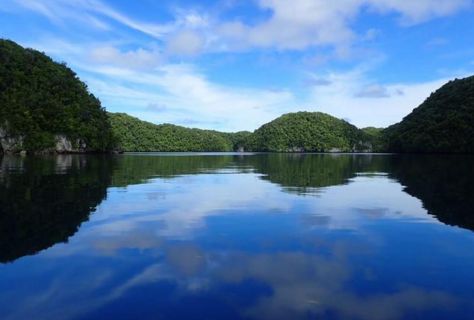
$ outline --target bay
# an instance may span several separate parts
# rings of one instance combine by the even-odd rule
[[[0,161],[0,312],[3,319],[178,319],[471,319],[474,312],[474,160],[473,156],[409,155],[182,153],[144,153],[114,156],[70,155],[47,157],[24,157],[4,156]]]

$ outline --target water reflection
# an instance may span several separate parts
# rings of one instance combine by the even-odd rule
[[[468,207],[474,191],[467,183],[472,176],[471,157],[430,157],[430,165],[425,157],[290,155],[160,156],[127,155],[118,157],[68,157],[56,159],[3,158],[0,175],[2,219],[15,226],[24,222],[24,230],[6,225],[1,240],[8,262],[58,243],[48,250],[0,266],[0,310],[6,319],[51,318],[96,319],[162,318],[211,319],[295,319],[314,318],[337,319],[442,319],[446,318],[469,319],[474,310],[474,253],[469,249],[474,243],[472,232],[446,226],[427,213],[431,213],[444,222],[471,228]],[[20,249],[11,255],[16,240]],[[46,219],[50,223],[36,229]]]
[[[318,194],[326,187],[348,184],[357,177],[377,176],[384,173],[404,186],[404,191],[421,200],[428,212],[444,223],[474,230],[474,217],[472,209],[474,205],[474,186],[471,182],[474,177],[473,158],[466,156],[435,156],[321,155],[256,154],[247,156],[235,155],[218,156],[214,155],[169,155],[163,156],[129,155],[121,157],[67,156],[30,158],[5,156],[0,160],[0,207],[2,236],[0,261],[5,262],[47,248],[55,243],[65,241],[76,232],[79,226],[105,197],[107,187],[124,187],[149,181],[154,178],[172,179],[177,177],[197,174],[224,173],[230,168],[238,172],[255,172],[263,180],[281,186],[283,191],[300,194]],[[178,195],[171,200],[176,202],[176,210],[169,212],[169,217],[178,220],[180,215],[188,217],[194,213],[180,208],[179,204],[210,194],[216,195],[205,212],[228,204],[231,208],[246,199],[234,196],[244,190],[237,177],[233,184],[225,189],[208,183],[201,188],[201,195],[194,193],[187,200]],[[146,193],[147,197],[141,204],[146,207],[162,198],[167,193],[157,191],[153,193]],[[358,208],[373,216],[383,216],[387,208]],[[310,218],[318,223],[327,223],[331,216],[322,216]],[[247,189],[248,199],[260,191]],[[140,204],[134,204],[134,208],[139,210]]]
[[[251,165],[258,172],[264,174],[263,179],[282,186],[285,191],[297,193],[297,194],[318,193],[320,188],[346,184],[360,172],[382,172],[384,165],[383,158],[373,155],[360,156],[356,155],[295,154],[262,154],[252,157],[240,158],[241,162]]]
[[[1,161],[0,182],[0,261],[5,262],[46,249],[56,243],[65,241],[77,231],[81,223],[88,220],[90,213],[94,211],[96,206],[106,197],[106,190],[110,183],[113,163],[101,157],[79,157],[63,156],[52,158],[34,158],[12,157],[5,156]]]
[[[159,154],[154,156],[149,154],[139,154],[135,155],[126,155],[119,158],[119,164],[114,172],[112,186],[124,186],[143,183],[152,178],[173,178],[178,176],[203,173],[208,172],[213,172],[223,168],[231,164],[234,158],[232,155],[202,155],[198,154],[182,155],[166,155]]]
[[[424,206],[430,214],[434,215],[439,220],[444,223],[469,229],[474,231],[474,157],[470,156],[441,155],[435,157],[431,156],[415,156],[393,157],[390,172],[391,176],[405,186],[404,191],[422,201]]]

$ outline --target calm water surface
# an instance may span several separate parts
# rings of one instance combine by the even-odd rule
[[[2,157],[0,161],[0,318],[5,319],[378,319],[474,319],[474,158],[466,156],[319,155],[129,154],[121,156],[64,156],[45,158]]]

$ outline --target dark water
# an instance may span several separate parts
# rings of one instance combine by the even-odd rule
[[[275,155],[200,155],[65,156],[50,158],[3,157],[0,167],[0,318],[5,319],[386,319],[474,319],[474,158],[465,156]]]

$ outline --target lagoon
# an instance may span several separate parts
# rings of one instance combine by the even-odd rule
[[[70,155],[43,157],[4,156],[0,161],[0,310],[3,319],[287,319],[471,319],[474,312],[474,156],[343,154],[137,153],[114,156],[94,155]]]

